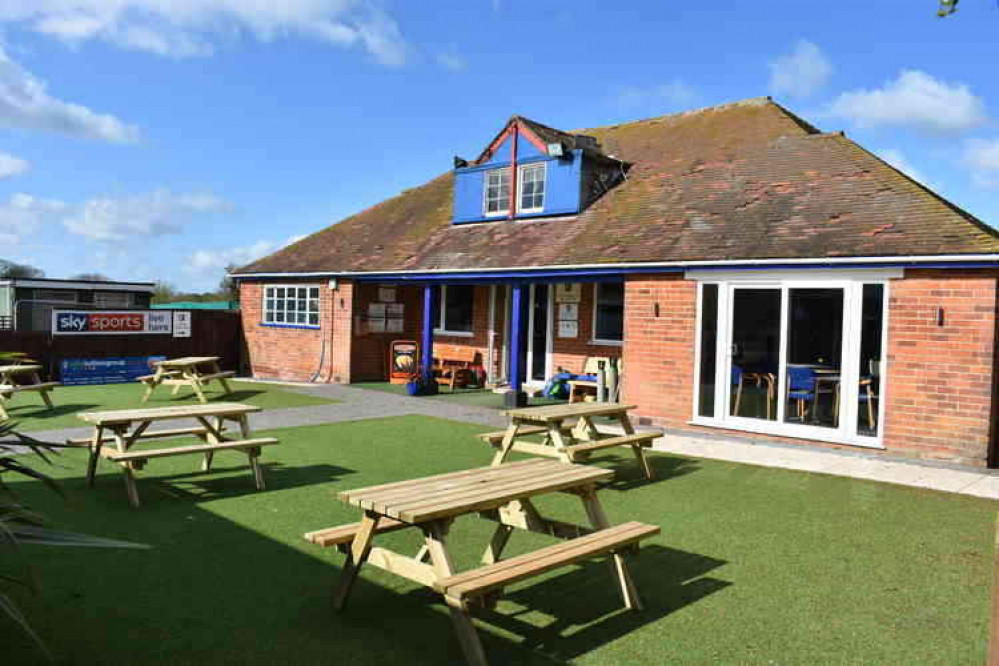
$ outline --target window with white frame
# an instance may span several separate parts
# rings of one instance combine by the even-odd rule
[[[311,327],[319,328],[319,312],[320,290],[318,286],[278,285],[267,285],[264,289],[263,324]]]
[[[623,340],[624,312],[624,285],[621,281],[612,283],[595,283],[594,288],[593,342],[608,344],[621,344]]]
[[[498,215],[507,214],[510,209],[510,168],[504,168],[487,171],[485,175],[484,200],[484,211],[486,215]]]
[[[434,312],[433,319],[435,327],[435,333],[447,335],[455,335],[468,336],[473,334],[473,321],[474,287],[469,285],[446,285],[440,287],[434,302]]]
[[[518,176],[519,202],[518,212],[527,213],[541,212],[544,207],[546,166],[544,162],[536,164],[529,164],[520,167]]]
[[[98,291],[94,293],[94,303],[96,307],[107,308],[125,308],[132,306],[131,294],[126,292],[106,292]]]
[[[694,421],[749,431],[878,447],[884,413],[883,401],[889,278],[898,276],[881,270],[851,275],[815,271],[812,275],[796,273],[749,276],[706,274],[699,286],[696,376],[694,384]]]

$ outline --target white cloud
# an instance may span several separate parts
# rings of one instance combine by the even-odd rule
[[[225,268],[230,265],[243,266],[286,246],[303,239],[306,235],[295,235],[282,242],[275,242],[262,240],[250,245],[246,246],[213,250],[197,250],[188,256],[184,271],[193,276],[208,278],[221,276]]]
[[[987,119],[983,100],[971,92],[968,85],[941,81],[924,72],[916,70],[905,70],[894,80],[877,89],[853,91],[841,94],[831,105],[829,112],[833,115],[849,119],[859,127],[870,128],[882,126],[906,127],[937,134],[950,134],[968,130],[983,124]]]
[[[77,206],[61,221],[68,231],[93,241],[110,242],[123,242],[139,237],[154,237],[178,233],[194,217],[200,214],[222,212],[231,208],[225,201],[211,194],[184,194],[176,195],[166,190],[158,190],[150,193],[121,197],[103,197],[91,199]]]
[[[649,103],[654,104],[666,104],[672,107],[689,107],[698,101],[700,95],[688,84],[679,79],[675,79],[667,83],[645,87],[626,87],[619,90],[616,96],[617,102],[623,106],[636,106]]]
[[[45,83],[24,69],[0,48],[0,125],[9,128],[47,131],[120,143],[135,142],[140,134],[135,126],[126,124],[111,115],[97,113],[83,106],[63,101],[49,95]]]
[[[443,52],[436,55],[436,60],[439,65],[451,71],[458,72],[464,72],[467,68],[467,64],[462,57],[453,52]]]
[[[12,177],[26,172],[30,167],[30,162],[10,154],[0,152],[0,180]]]
[[[903,152],[897,149],[886,149],[876,152],[883,160],[920,183],[927,184],[928,180],[924,176],[921,171],[914,167]]]
[[[787,94],[793,97],[808,97],[826,85],[834,69],[828,59],[818,46],[806,40],[800,40],[792,53],[780,57],[769,64],[770,72],[770,90],[777,94]]]
[[[26,236],[31,234],[44,224],[49,223],[55,223],[60,215],[66,211],[68,207],[66,203],[56,200],[41,199],[22,193],[15,193],[6,202],[0,203],[0,244],[7,245],[16,245]]]
[[[172,57],[209,56],[219,41],[245,34],[263,42],[294,36],[306,37],[344,48],[358,46],[364,48],[381,64],[396,66],[406,61],[406,46],[398,25],[382,8],[378,0],[4,0],[0,6],[0,22],[15,23],[72,45],[91,40],[102,40],[123,48]]]
[[[972,179],[976,185],[989,188],[999,188],[999,139],[988,140],[974,139],[967,142],[964,152],[964,163],[972,169]]]

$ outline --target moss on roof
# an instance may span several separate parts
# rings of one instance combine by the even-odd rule
[[[518,267],[633,262],[891,256],[999,253],[999,234],[983,222],[920,185],[841,134],[825,134],[766,97],[711,108],[574,132],[596,137],[602,152],[631,164],[627,179],[576,216],[530,221],[504,221],[452,226],[453,177],[450,172],[387,200],[240,269],[238,273],[329,272]]]

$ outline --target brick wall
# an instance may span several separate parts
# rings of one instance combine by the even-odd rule
[[[251,372],[254,377],[299,381],[308,381],[318,370],[327,371],[330,354],[329,344],[326,349],[326,359],[320,369],[320,359],[323,354],[323,339],[329,336],[333,292],[322,285],[320,291],[320,329],[274,327],[262,325],[263,291],[264,283],[240,282],[240,296],[242,327],[248,353]],[[301,282],[302,285],[316,283]]]
[[[696,283],[673,275],[630,277],[625,284],[625,344],[623,348],[624,384],[623,400],[636,406],[635,414],[640,418],[671,427],[686,428],[692,412],[692,385],[694,374],[694,361],[696,317]],[[659,316],[654,312],[657,303],[659,307]]]
[[[574,338],[558,338],[558,302],[555,303],[554,325],[553,368],[562,368],[569,372],[580,373],[588,357],[621,358],[623,346],[591,344],[594,329],[593,325],[594,307],[594,284],[583,284],[579,303],[578,336]]]
[[[892,281],[889,307],[888,366],[884,443],[890,451],[923,458],[945,459],[966,464],[984,465],[987,458],[990,432],[996,327],[996,273],[984,271],[949,271],[907,270],[904,279]],[[943,325],[938,325],[938,310],[943,309]]]

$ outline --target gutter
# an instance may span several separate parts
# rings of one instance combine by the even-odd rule
[[[472,268],[383,271],[337,271],[265,272],[229,274],[230,278],[237,280],[265,278],[353,278],[361,281],[387,279],[403,281],[452,278],[461,279],[496,279],[520,277],[593,277],[619,275],[628,273],[681,272],[690,269],[708,270],[719,269],[771,270],[780,269],[908,267],[919,268],[999,268],[999,254],[959,254],[912,256],[812,258],[798,259],[748,259],[701,261],[642,262],[503,267],[499,268]]]

